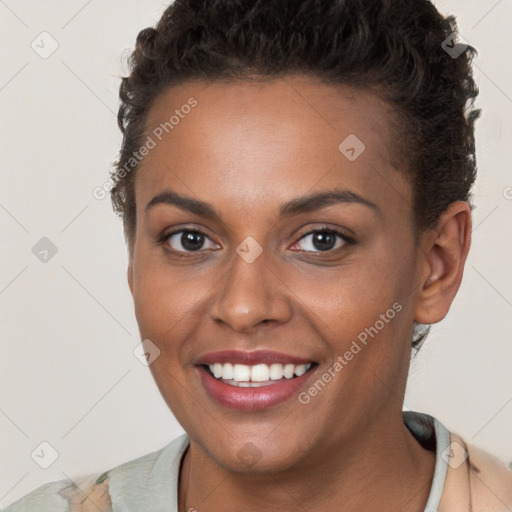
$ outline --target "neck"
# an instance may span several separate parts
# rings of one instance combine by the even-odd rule
[[[399,425],[378,423],[378,431],[365,431],[349,443],[326,447],[325,452],[317,451],[314,458],[279,473],[240,474],[226,470],[208,456],[199,446],[192,442],[184,458],[179,478],[179,511],[184,512],[196,509],[202,512],[225,510],[241,510],[251,511],[261,510],[269,506],[280,511],[295,511],[300,508],[311,512],[335,510],[369,510],[412,512],[423,511],[429,495],[435,463],[435,454],[424,449],[410,433],[400,417]]]

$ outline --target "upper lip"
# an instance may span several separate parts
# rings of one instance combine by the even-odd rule
[[[213,352],[206,354],[198,359],[196,364],[201,365],[209,365],[217,363],[229,363],[250,365],[263,364],[272,364],[276,363],[285,364],[296,364],[294,365],[307,364],[313,362],[313,360],[288,354],[273,351],[263,350],[248,351],[234,350],[224,350]]]

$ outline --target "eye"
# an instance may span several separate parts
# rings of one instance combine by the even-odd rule
[[[176,252],[196,252],[202,249],[206,241],[209,240],[214,247],[208,247],[211,248],[219,247],[204,232],[198,229],[182,229],[182,230],[169,233],[163,236],[160,242],[167,242],[171,249]]]
[[[305,242],[301,250],[308,252],[328,252],[339,248],[346,244],[351,244],[355,243],[354,240],[349,237],[342,232],[331,228],[321,228],[305,234],[300,240],[306,241]],[[292,247],[294,248],[301,242],[298,242]]]
[[[298,249],[307,252],[326,252],[333,251],[340,248],[346,244],[354,244],[355,241],[342,232],[332,228],[323,227],[309,232],[302,236],[299,242],[295,243],[292,249],[295,249],[303,240],[303,247]],[[168,245],[173,252],[185,254],[193,252],[199,252],[203,249],[212,249],[220,247],[216,243],[212,241],[208,235],[199,229],[183,229],[165,234],[159,241]],[[205,247],[205,243],[209,241],[209,247]]]

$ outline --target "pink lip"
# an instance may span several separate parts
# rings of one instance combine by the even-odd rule
[[[312,360],[277,352],[264,350],[258,350],[250,352],[235,350],[225,350],[209,353],[203,356],[195,363],[199,365],[208,365],[218,363],[222,364],[227,363],[252,365],[261,364],[271,364],[276,363],[285,364],[289,363],[294,365],[307,364],[313,362]]]
[[[204,366],[197,367],[203,385],[208,394],[223,406],[233,409],[237,409],[249,411],[255,411],[265,409],[283,402],[297,394],[306,381],[316,369],[315,367],[301,376],[270,385],[252,388],[248,387],[239,387],[226,384],[209,374]]]

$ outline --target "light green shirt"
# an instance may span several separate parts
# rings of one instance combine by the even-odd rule
[[[177,498],[179,470],[182,457],[189,444],[189,438],[185,433],[159,450],[124,463],[96,477],[72,481],[64,480],[45,484],[26,495],[6,508],[3,512],[71,512],[81,509],[79,503],[86,482],[99,484],[109,477],[109,491],[113,512],[178,512]],[[432,484],[425,512],[437,512],[444,486],[447,469],[447,461],[443,453],[450,444],[450,432],[436,419],[426,414],[410,411],[403,411],[404,424],[417,440],[426,448],[436,452],[436,461]]]

